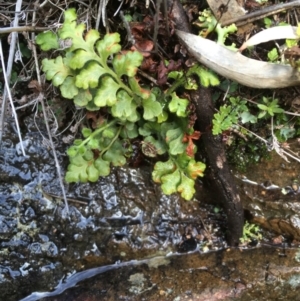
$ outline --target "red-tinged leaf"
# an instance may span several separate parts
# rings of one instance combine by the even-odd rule
[[[131,32],[136,42],[144,39],[146,34],[145,29],[146,23],[142,22],[131,22],[130,26],[131,28]]]
[[[192,157],[194,156],[194,152],[195,146],[193,142],[191,141],[193,140],[189,140],[188,145],[186,149],[186,152],[188,156]]]
[[[190,135],[185,133],[185,134],[182,141],[183,142],[185,143],[188,142],[188,144],[186,148],[186,152],[188,156],[192,157],[194,156],[194,152],[195,146],[193,142],[193,140],[198,140],[200,138],[201,134],[199,131],[195,131]]]
[[[105,121],[104,117],[100,114],[99,115],[99,111],[95,112],[87,111],[86,114],[86,119],[88,120],[92,120],[92,128],[95,129],[101,126]]]
[[[141,68],[140,66],[141,70],[142,70],[146,72],[152,73],[156,73],[157,71],[157,64],[159,64],[155,61],[154,61],[152,57],[147,57],[149,58],[145,58],[142,63]]]
[[[163,61],[162,60],[157,68],[157,73],[158,71],[157,77],[157,81],[158,85],[162,85],[166,84],[167,80],[167,76],[168,70]]]
[[[150,97],[151,93],[151,91],[147,89],[142,88],[139,84],[139,79],[138,79],[135,77],[129,77],[128,80],[130,87],[134,93],[141,97],[142,99],[146,99]]]
[[[142,53],[143,57],[146,57],[144,58],[151,56],[151,51],[153,50],[154,44],[151,40],[141,40],[143,41],[136,42],[131,48],[131,50],[136,51],[138,51]]]
[[[201,162],[197,162],[194,160],[190,160],[188,164],[187,171],[189,177],[195,180],[198,176],[202,177],[205,175],[203,174],[206,167],[207,166],[203,163]]]

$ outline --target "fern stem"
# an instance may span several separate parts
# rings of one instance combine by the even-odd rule
[[[96,130],[87,138],[81,143],[78,147],[84,146],[86,144],[94,137],[106,129],[110,127],[116,123],[117,123],[117,121],[119,120],[115,119],[113,120],[106,125]]]
[[[117,139],[118,138],[123,127],[124,126],[120,126],[116,135],[115,136],[111,141],[107,147],[102,150],[99,156],[100,157],[102,158],[103,154],[109,149],[110,149],[113,144]]]

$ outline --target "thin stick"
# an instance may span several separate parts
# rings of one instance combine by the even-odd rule
[[[281,4],[273,5],[269,6],[245,15],[228,20],[222,23],[223,26],[229,25],[233,23],[234,23],[238,26],[246,25],[247,24],[263,18],[274,14],[280,13],[280,12],[300,6],[300,0],[295,0],[297,1],[293,1]]]
[[[170,37],[169,23],[168,12],[168,8],[167,1],[165,0],[163,0],[164,17],[164,20],[166,24],[167,34],[168,37]]]
[[[113,16],[115,17],[117,15],[121,8],[124,2],[124,0],[122,0],[121,4],[119,6]]]
[[[96,29],[98,29],[100,24],[101,19],[102,17],[102,22],[104,27],[106,27],[106,12],[105,10],[109,0],[100,0],[99,5],[97,16],[96,25]]]
[[[68,201],[84,205],[86,205],[91,201],[89,200],[83,201],[75,199],[76,198],[67,197]],[[41,189],[44,195],[48,196],[52,198],[63,199],[63,197],[59,195],[54,194],[49,192],[46,192],[42,187]]]
[[[258,139],[265,143],[268,149],[269,143],[266,139],[265,139],[256,134],[248,129],[240,125],[237,125],[247,131],[253,135]],[[300,162],[300,158],[297,156],[295,156],[291,154],[287,151],[286,151],[280,146],[279,145],[280,152],[281,152],[287,156],[297,161],[298,162]],[[275,147],[274,146],[273,144],[271,145],[272,149],[271,150]],[[277,151],[276,152],[279,154]]]
[[[296,116],[300,116],[300,114],[298,113],[296,113],[288,111],[284,111],[282,112],[288,115]],[[260,104],[258,103],[257,102],[252,100],[253,99],[249,99],[245,98],[247,101],[256,105]]]
[[[45,31],[50,29],[55,28],[58,26],[56,25],[51,25],[53,26],[46,27],[28,26],[16,26],[4,28],[0,28],[0,34],[9,34],[15,32],[24,32],[24,31],[28,32]]]
[[[8,77],[5,70],[6,70],[5,68],[3,52],[2,45],[2,41],[0,38],[0,55],[2,66],[4,79],[5,81],[5,85],[9,100],[10,100],[11,107],[16,124],[18,135],[20,143],[23,156],[26,156],[24,148],[20,130],[17,116],[15,108],[13,102],[9,86]],[[2,114],[4,116],[5,116],[5,112],[3,110]],[[6,106],[4,106],[4,110],[6,110]],[[4,103],[4,99],[3,97],[3,101]],[[3,117],[3,121],[4,123],[4,119]],[[3,109],[3,105],[2,108]]]
[[[157,40],[159,24],[159,15],[161,3],[162,0],[156,0],[156,13],[154,19],[155,22],[154,27],[155,25],[154,30],[153,40],[155,44],[155,50],[154,50],[156,54],[158,51]]]
[[[3,95],[3,99],[1,111],[0,122],[0,147],[2,143],[2,139],[4,128],[5,116],[7,104],[7,95],[8,95],[11,103],[12,109],[15,119],[18,131],[19,131],[19,126],[18,121],[16,117],[15,109],[13,104],[9,86],[11,76],[12,68],[14,60],[16,44],[17,40],[17,33],[13,31],[11,39],[11,43],[9,52],[9,56],[7,66],[7,70],[3,68],[3,72],[5,80],[5,87]],[[21,10],[22,2],[22,0],[18,0],[16,4],[15,10],[16,12]],[[18,13],[15,14],[14,22],[13,27],[17,27],[19,22]],[[25,152],[23,147],[22,138],[20,141],[21,145],[21,149],[24,156],[25,156]],[[4,61],[3,54],[2,45],[1,43],[2,62],[2,66],[4,66]],[[18,132],[19,138],[20,139],[22,135]]]
[[[100,30],[99,29],[101,18],[101,11],[102,1],[100,1],[99,4],[97,15],[96,23],[95,28],[96,30]]]
[[[53,154],[55,162],[56,169],[60,186],[61,188],[66,210],[68,215],[69,215],[69,208],[64,185],[60,166],[56,153],[56,152],[52,137],[49,124],[45,107],[44,98],[44,93],[40,91],[38,98],[41,104],[45,123],[48,135],[48,137]],[[34,56],[36,69],[37,77],[38,82],[41,87],[42,85],[40,74],[40,70],[37,55],[36,48],[34,44],[33,45],[32,49]],[[35,38],[35,33],[32,33],[32,39],[34,42]],[[35,21],[35,12],[33,15],[33,23],[32,21],[33,25]]]
[[[135,44],[135,40],[131,32],[130,26],[128,21],[126,19],[124,15],[123,11],[122,12],[121,10],[119,14],[123,22],[123,24],[127,32],[128,37],[128,41],[133,45]]]

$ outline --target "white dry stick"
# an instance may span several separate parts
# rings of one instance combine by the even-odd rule
[[[11,73],[14,60],[16,43],[18,34],[16,32],[12,32],[11,35],[11,41],[10,45],[9,56],[7,65],[6,76],[7,82],[10,83]],[[7,102],[6,102],[9,89],[9,84],[4,86],[7,87],[4,89],[2,106],[1,110],[0,123],[0,147],[2,143],[2,137],[4,129],[4,125],[5,117]],[[22,0],[17,0],[15,11],[16,11],[14,20],[13,25],[13,27],[17,27],[19,22],[19,17],[18,15],[21,10],[22,4]],[[20,141],[22,150],[23,153],[24,151],[22,141]],[[16,123],[18,127],[18,123],[16,119]],[[3,74],[5,71],[5,69],[3,69]],[[3,64],[4,64],[3,58],[2,60]]]
[[[267,147],[270,151],[274,149],[280,155],[276,150],[273,144],[272,143],[271,148],[269,142],[265,139],[256,134],[248,129],[240,125],[238,126],[242,128],[245,130],[250,133],[258,139],[265,143]],[[276,137],[277,143],[276,149],[277,148],[281,151],[279,152],[289,157],[298,162],[300,162],[300,158],[297,156],[295,156],[284,150],[279,144],[277,139]],[[273,141],[274,143],[274,138]]]
[[[62,192],[65,205],[65,209],[68,216],[69,214],[69,208],[64,185],[60,166],[56,153],[56,152],[52,137],[45,107],[44,98],[44,93],[40,92],[38,97],[39,101],[41,104],[45,123],[50,143],[54,158],[57,173],[59,182]],[[40,71],[37,54],[35,44],[33,43],[32,49],[35,61],[36,70],[38,83],[42,88],[42,84],[40,75]],[[34,24],[36,15],[34,11],[33,16],[32,24],[33,23]],[[35,41],[35,33],[32,33],[32,41]],[[38,5],[38,0],[37,3]]]
[[[104,27],[106,27],[106,7],[108,3],[109,0],[100,0],[99,5],[97,16],[96,24],[95,29],[98,30],[99,28],[100,22],[102,17],[102,22]]]
[[[0,28],[0,34],[9,34],[15,32],[15,33],[20,32],[30,32],[35,31],[35,32],[39,31],[44,31],[48,30],[52,28],[56,28],[58,26],[56,25],[50,25],[52,26],[44,27],[28,26],[24,26],[10,27]]]
[[[100,23],[101,19],[101,9],[102,1],[100,0],[99,6],[98,9],[96,22],[95,29],[98,30],[99,30]]]
[[[272,40],[289,39],[293,39],[297,40],[300,38],[297,34],[297,27],[294,27],[289,25],[287,26],[277,26],[263,30],[258,33],[254,35],[245,42],[243,44],[239,49],[240,52],[249,47],[252,46],[267,42]]]
[[[0,38],[0,55],[2,66],[3,74],[5,82],[5,87],[10,101],[11,107],[16,124],[19,139],[23,156],[26,156],[24,148],[20,130],[17,116],[15,108],[13,102],[10,90],[8,78],[5,70],[6,70],[4,62],[4,59],[2,45],[2,41]],[[3,100],[4,103],[6,97],[4,95]],[[5,109],[6,106],[2,106],[2,109],[6,110]],[[5,112],[3,110],[2,115],[6,116],[5,115]]]
[[[300,162],[300,161],[299,157],[295,156],[284,150],[280,147],[280,151],[287,156],[298,162]]]
[[[117,15],[121,8],[124,2],[124,0],[121,0],[121,2],[119,6],[115,12],[113,16],[115,17]]]
[[[248,58],[244,56],[239,52],[235,52],[210,40],[191,34],[182,31],[176,30],[177,35],[189,52],[191,54],[200,62],[217,73],[223,76],[246,86],[254,88],[280,88],[292,86],[298,86],[300,83],[300,72],[296,69],[288,65],[276,64],[264,62]]]
[[[273,116],[271,118],[271,124],[272,140],[272,147],[280,157],[281,157],[286,161],[290,163],[290,162],[285,155],[284,156],[283,150],[280,146],[277,138],[274,133]]]
[[[67,199],[64,185],[62,175],[60,166],[56,153],[55,147],[53,142],[52,135],[50,129],[49,123],[47,117],[47,113],[45,108],[44,97],[44,93],[40,92],[39,97],[39,101],[42,107],[42,111],[44,116],[44,119],[48,135],[50,143],[51,148],[53,153],[55,164],[56,169],[60,186],[62,191],[66,212],[68,216],[69,213],[69,208]],[[36,52],[34,50],[35,56],[37,59]],[[37,64],[37,60],[36,58],[36,62]]]

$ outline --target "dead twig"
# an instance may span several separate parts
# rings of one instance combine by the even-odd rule
[[[102,18],[102,20],[103,26],[106,27],[106,18],[107,20],[106,11],[106,7],[109,1],[110,0],[100,0],[98,11],[96,23],[95,29],[98,30]]]
[[[56,25],[51,25],[53,26],[46,27],[28,26],[16,26],[4,28],[0,28],[0,34],[7,34],[21,32],[38,32],[53,29],[59,27]]]
[[[3,95],[3,101],[1,110],[0,123],[0,147],[2,143],[2,138],[4,129],[4,125],[6,113],[7,101],[7,95],[10,101],[17,128],[21,146],[22,153],[25,157],[25,151],[23,147],[23,144],[19,127],[18,121],[11,94],[9,85],[11,77],[12,68],[14,59],[17,40],[17,33],[13,32],[12,34],[8,61],[7,65],[7,69],[5,68],[3,52],[1,38],[0,41],[0,46],[2,66],[5,82],[5,87]],[[22,0],[18,0],[15,8],[16,12],[19,11],[21,10]],[[14,21],[14,27],[17,27],[19,20],[18,13],[16,13]]]
[[[62,199],[63,201],[64,197],[50,192],[45,191],[41,186],[41,189],[44,195],[50,198],[51,196],[51,198]],[[67,200],[71,202],[83,205],[88,205],[90,201],[90,200],[83,201],[81,200],[76,199],[71,197],[67,197]]]
[[[154,19],[155,25],[154,30],[153,39],[155,46],[155,50],[154,50],[156,54],[158,51],[158,46],[157,41],[159,25],[159,17],[161,2],[163,0],[156,0],[156,13]]]
[[[4,58],[2,46],[2,41],[0,38],[0,56],[2,64],[3,74],[5,82],[5,90],[8,92],[6,92],[10,101],[11,107],[16,124],[18,135],[20,143],[23,156],[26,156],[24,148],[20,130],[18,119],[15,108],[13,102],[12,97],[9,86],[8,75],[7,75],[5,70],[6,70],[4,62]],[[3,125],[4,123],[5,118],[6,104],[5,102],[6,96],[4,92],[3,103],[5,104],[1,106],[3,110],[1,116],[2,121],[3,119]],[[1,131],[1,140],[2,138],[2,129]]]
[[[289,9],[292,9],[300,6],[300,0],[295,0],[297,1],[293,1],[281,4],[274,5],[263,8],[257,11],[255,11],[245,15],[230,19],[223,22],[222,23],[223,27],[231,24],[234,23],[239,27],[253,22],[271,15],[279,13]]]
[[[44,93],[40,91],[38,98],[41,105],[45,123],[48,135],[48,137],[53,154],[55,162],[58,178],[62,192],[64,202],[67,215],[69,215],[69,208],[64,185],[60,165],[57,157],[55,148],[52,137],[46,111],[44,100]],[[34,44],[33,43],[32,48],[32,49],[35,61],[36,70],[38,83],[39,83],[40,87],[42,87],[41,77],[40,76],[40,71],[37,54],[36,48]],[[34,42],[35,38],[35,33],[32,33],[32,39]],[[33,15],[33,25],[35,21],[35,12]],[[38,5],[38,0],[37,3]]]
[[[292,155],[292,154],[287,151],[284,150],[283,147],[281,147],[276,137],[273,132],[273,128],[272,131],[272,143],[263,138],[246,128],[240,125],[239,126],[239,127],[245,130],[249,133],[250,133],[258,139],[265,143],[265,144],[270,151],[274,149],[277,153],[279,155],[283,158],[289,162],[286,157],[284,157],[287,156],[293,159],[298,162],[300,162],[300,158],[297,156]],[[284,156],[281,155],[286,155]]]
[[[120,16],[123,22],[123,24],[127,32],[128,39],[128,43],[129,41],[133,46],[136,42],[134,36],[132,35],[129,23],[126,19],[122,10],[119,13]]]

